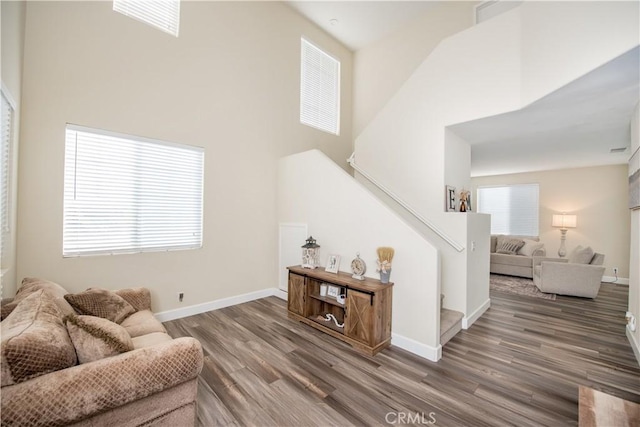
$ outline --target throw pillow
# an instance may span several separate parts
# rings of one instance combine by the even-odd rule
[[[0,314],[0,319],[6,318],[17,306],[20,302],[28,296],[42,289],[46,293],[50,294],[60,310],[63,316],[75,313],[73,309],[64,298],[64,295],[68,293],[63,287],[53,282],[41,279],[33,278],[26,278],[22,280],[20,288],[19,288],[13,301],[3,305]]]
[[[100,317],[119,324],[127,317],[136,310],[125,300],[113,292],[105,289],[93,288],[77,294],[67,294],[64,297],[79,315],[87,315]]]
[[[151,309],[151,299],[150,292],[147,288],[139,287],[138,288],[122,289],[114,291],[116,294],[120,296],[133,306],[136,311],[149,310]]]
[[[591,247],[587,247],[583,248],[579,246],[576,250],[572,251],[568,260],[569,263],[585,264],[589,264],[594,256],[594,252]]]
[[[519,239],[504,239],[498,246],[496,252],[500,254],[505,254],[516,255],[517,251],[524,245],[524,241]]]
[[[93,316],[79,315],[81,316],[72,315],[67,317],[66,322],[67,328],[77,354],[80,363],[86,363],[133,350],[133,343],[129,334],[122,326],[103,318]]]
[[[517,254],[520,255],[531,257],[535,251],[539,250],[540,249],[544,246],[544,243],[526,239],[524,239],[524,245],[518,250]]]
[[[43,290],[39,290],[23,299],[6,319],[1,322],[1,333],[2,337],[0,346],[1,362],[1,387],[22,382],[41,375],[76,365],[77,361],[76,353],[63,322],[61,313],[52,297]]]

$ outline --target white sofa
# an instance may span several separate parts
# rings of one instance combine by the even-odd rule
[[[515,255],[496,253],[498,246],[498,240],[511,238],[515,239],[519,239],[527,241],[539,242],[539,237],[535,236],[521,236],[491,235],[490,258],[490,273],[515,276],[529,278],[533,278],[533,257],[546,257],[546,251],[544,247],[533,250],[530,255],[525,247],[524,253],[520,249]]]

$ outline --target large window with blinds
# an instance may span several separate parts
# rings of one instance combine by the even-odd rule
[[[339,135],[340,97],[340,62],[302,37],[301,42],[301,86],[300,119],[301,123],[334,134]]]
[[[15,108],[9,100],[4,91],[0,91],[1,104],[0,147],[0,185],[1,189],[0,202],[0,264],[2,264],[8,249],[6,245],[10,239],[10,218],[11,206],[10,208],[11,154],[14,116]]]
[[[127,253],[198,248],[202,246],[203,186],[204,153],[202,148],[119,134],[67,124],[66,133],[64,192],[63,255],[68,256]]]
[[[477,191],[477,198],[478,212],[491,215],[491,234],[501,234],[531,236],[538,236],[539,228],[539,184],[522,184],[519,185],[480,187]]]
[[[180,0],[113,0],[113,10],[178,37],[180,17]]]

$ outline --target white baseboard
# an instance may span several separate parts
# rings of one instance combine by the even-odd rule
[[[487,299],[484,303],[469,316],[463,317],[462,322],[462,328],[466,330],[479,318],[484,314],[484,312],[490,308],[490,299]]]
[[[623,285],[629,285],[629,278],[619,278],[617,279],[613,276],[603,276],[602,281],[602,282],[606,282],[618,284]]]
[[[177,309],[156,313],[155,316],[160,322],[164,322],[190,316],[214,310],[247,302],[275,295],[279,297],[280,290],[275,288],[268,288],[263,290],[221,299],[199,304]]]
[[[285,291],[280,289],[276,289],[273,295],[283,300],[287,301],[288,299],[288,292]]]
[[[636,340],[633,332],[627,327],[626,328],[626,335],[629,341],[635,356],[639,364],[640,364],[640,346],[638,342]]]
[[[442,346],[433,347],[403,336],[392,332],[392,337],[391,344],[431,361],[436,362],[442,358]]]

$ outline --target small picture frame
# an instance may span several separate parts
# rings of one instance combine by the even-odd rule
[[[329,285],[327,289],[327,296],[334,298],[337,298],[338,295],[340,295],[340,288],[336,286],[333,286]]]
[[[445,212],[456,212],[457,198],[456,188],[452,186],[446,185],[445,188]]]
[[[340,255],[332,254],[331,253],[328,257],[326,266],[325,271],[337,274],[341,257]]]

